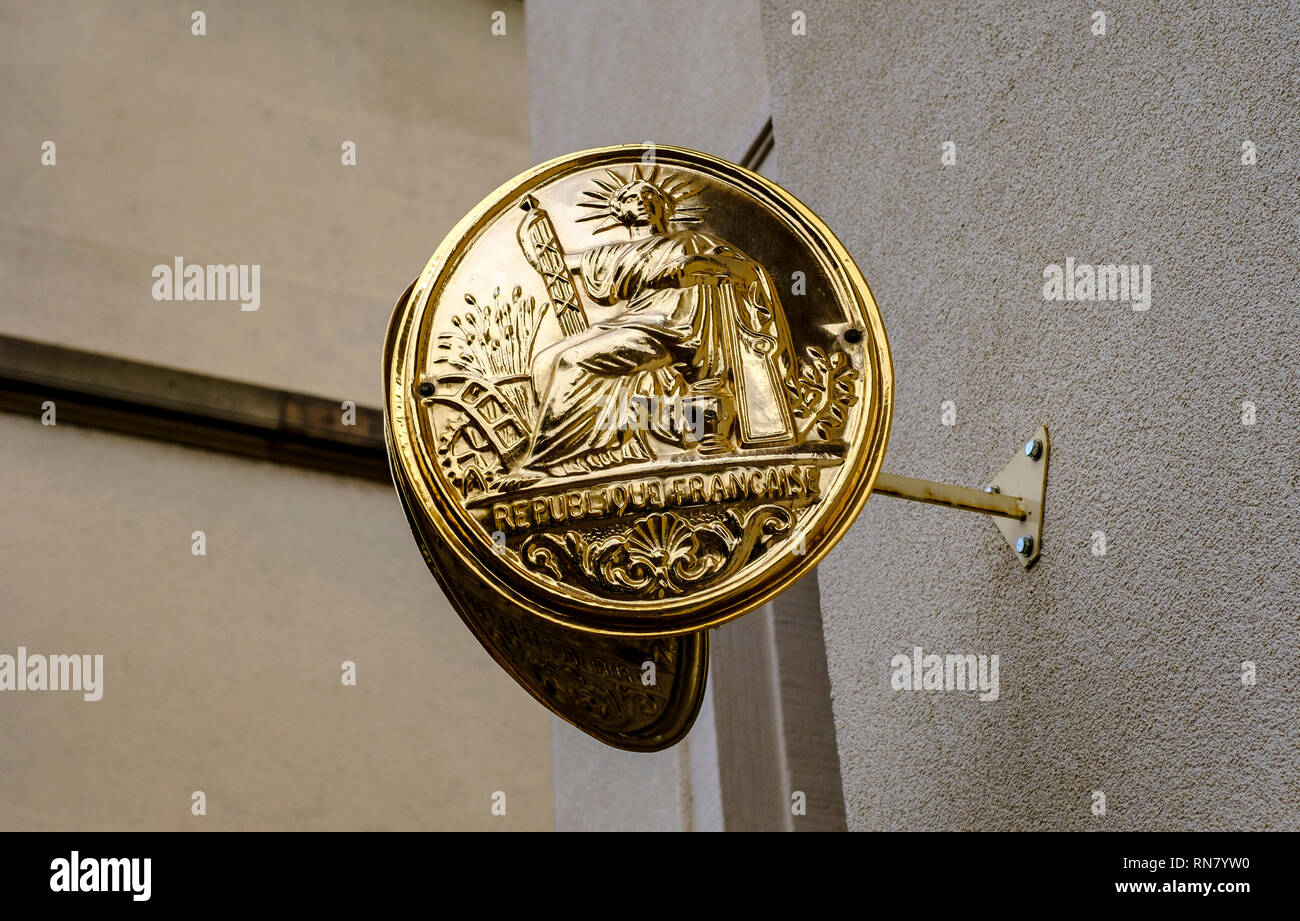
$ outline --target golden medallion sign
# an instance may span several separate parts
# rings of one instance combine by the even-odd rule
[[[706,629],[751,611],[807,573],[846,532],[872,491],[885,452],[892,410],[892,364],[881,318],[866,283],[842,246],[815,215],[775,184],[738,166],[698,152],[666,147],[624,146],[585,151],[545,163],[500,187],[454,228],[399,304],[390,327],[385,355],[387,433],[394,479],[428,563],[466,622],[498,661],[546,706],[610,744],[639,749],[662,748],[683,736],[699,705],[707,656]]]

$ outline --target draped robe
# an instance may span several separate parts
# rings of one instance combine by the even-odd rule
[[[793,435],[783,383],[793,364],[788,330],[765,271],[754,262],[758,282],[747,286],[735,278],[677,287],[679,268],[694,257],[716,253],[748,259],[725,242],[699,231],[679,230],[597,247],[582,254],[580,277],[590,299],[602,305],[627,304],[621,313],[540,351],[532,365],[541,405],[527,466],[560,475],[653,458],[649,433],[667,442],[681,443],[681,418],[637,409],[641,400],[679,407],[690,383],[715,379],[729,388],[739,404],[742,441],[769,442],[787,439]],[[755,374],[755,362],[766,368]],[[632,424],[639,414],[642,424]]]

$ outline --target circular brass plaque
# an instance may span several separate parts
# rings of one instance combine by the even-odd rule
[[[773,183],[741,167],[701,153],[669,147],[621,146],[580,152],[539,165],[495,190],[447,236],[394,314],[386,352],[386,411],[391,465],[409,517],[449,595],[513,617],[523,613],[587,634],[667,636],[690,633],[737,617],[770,599],[810,570],[846,532],[863,506],[880,471],[892,413],[892,363],[881,319],[867,284],[841,244],[812,212]]]

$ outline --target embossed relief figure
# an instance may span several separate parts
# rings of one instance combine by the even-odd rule
[[[673,176],[659,182],[657,168],[647,175],[607,172],[582,204],[595,212],[582,220],[603,220],[596,232],[625,229],[631,239],[600,245],[569,257],[561,251],[543,211],[520,227],[520,240],[530,261],[542,276],[568,335],[534,355],[531,371],[540,406],[528,450],[522,460],[526,480],[545,474],[560,476],[653,459],[651,437],[666,445],[720,454],[738,448],[790,444],[798,437],[789,399],[798,392],[790,336],[770,279],[761,265],[721,239],[684,225],[699,223],[700,208],[685,203],[693,193],[688,179]],[[596,304],[625,308],[611,318],[587,327],[578,292]],[[700,415],[708,420],[706,433],[695,422]]]
[[[760,175],[697,151],[663,146],[617,145],[556,158],[524,172],[482,200],[445,238],[397,306],[385,344],[385,433],[395,484],[425,560],[478,640],[537,700],[601,740],[623,748],[653,752],[682,738],[699,708],[708,667],[708,628],[734,619],[795,582],[846,532],[877,475],[892,412],[892,364],[878,311],[863,278],[829,230],[811,211]],[[786,316],[764,265],[800,266],[807,281],[799,309]]]

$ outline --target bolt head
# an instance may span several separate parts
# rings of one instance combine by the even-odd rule
[[[1037,460],[1041,458],[1043,451],[1043,443],[1037,439],[1032,439],[1025,444],[1024,451],[1025,455],[1033,460]]]
[[[1017,553],[1023,556],[1029,556],[1033,553],[1034,539],[1030,536],[1022,536],[1016,540],[1015,548]]]

